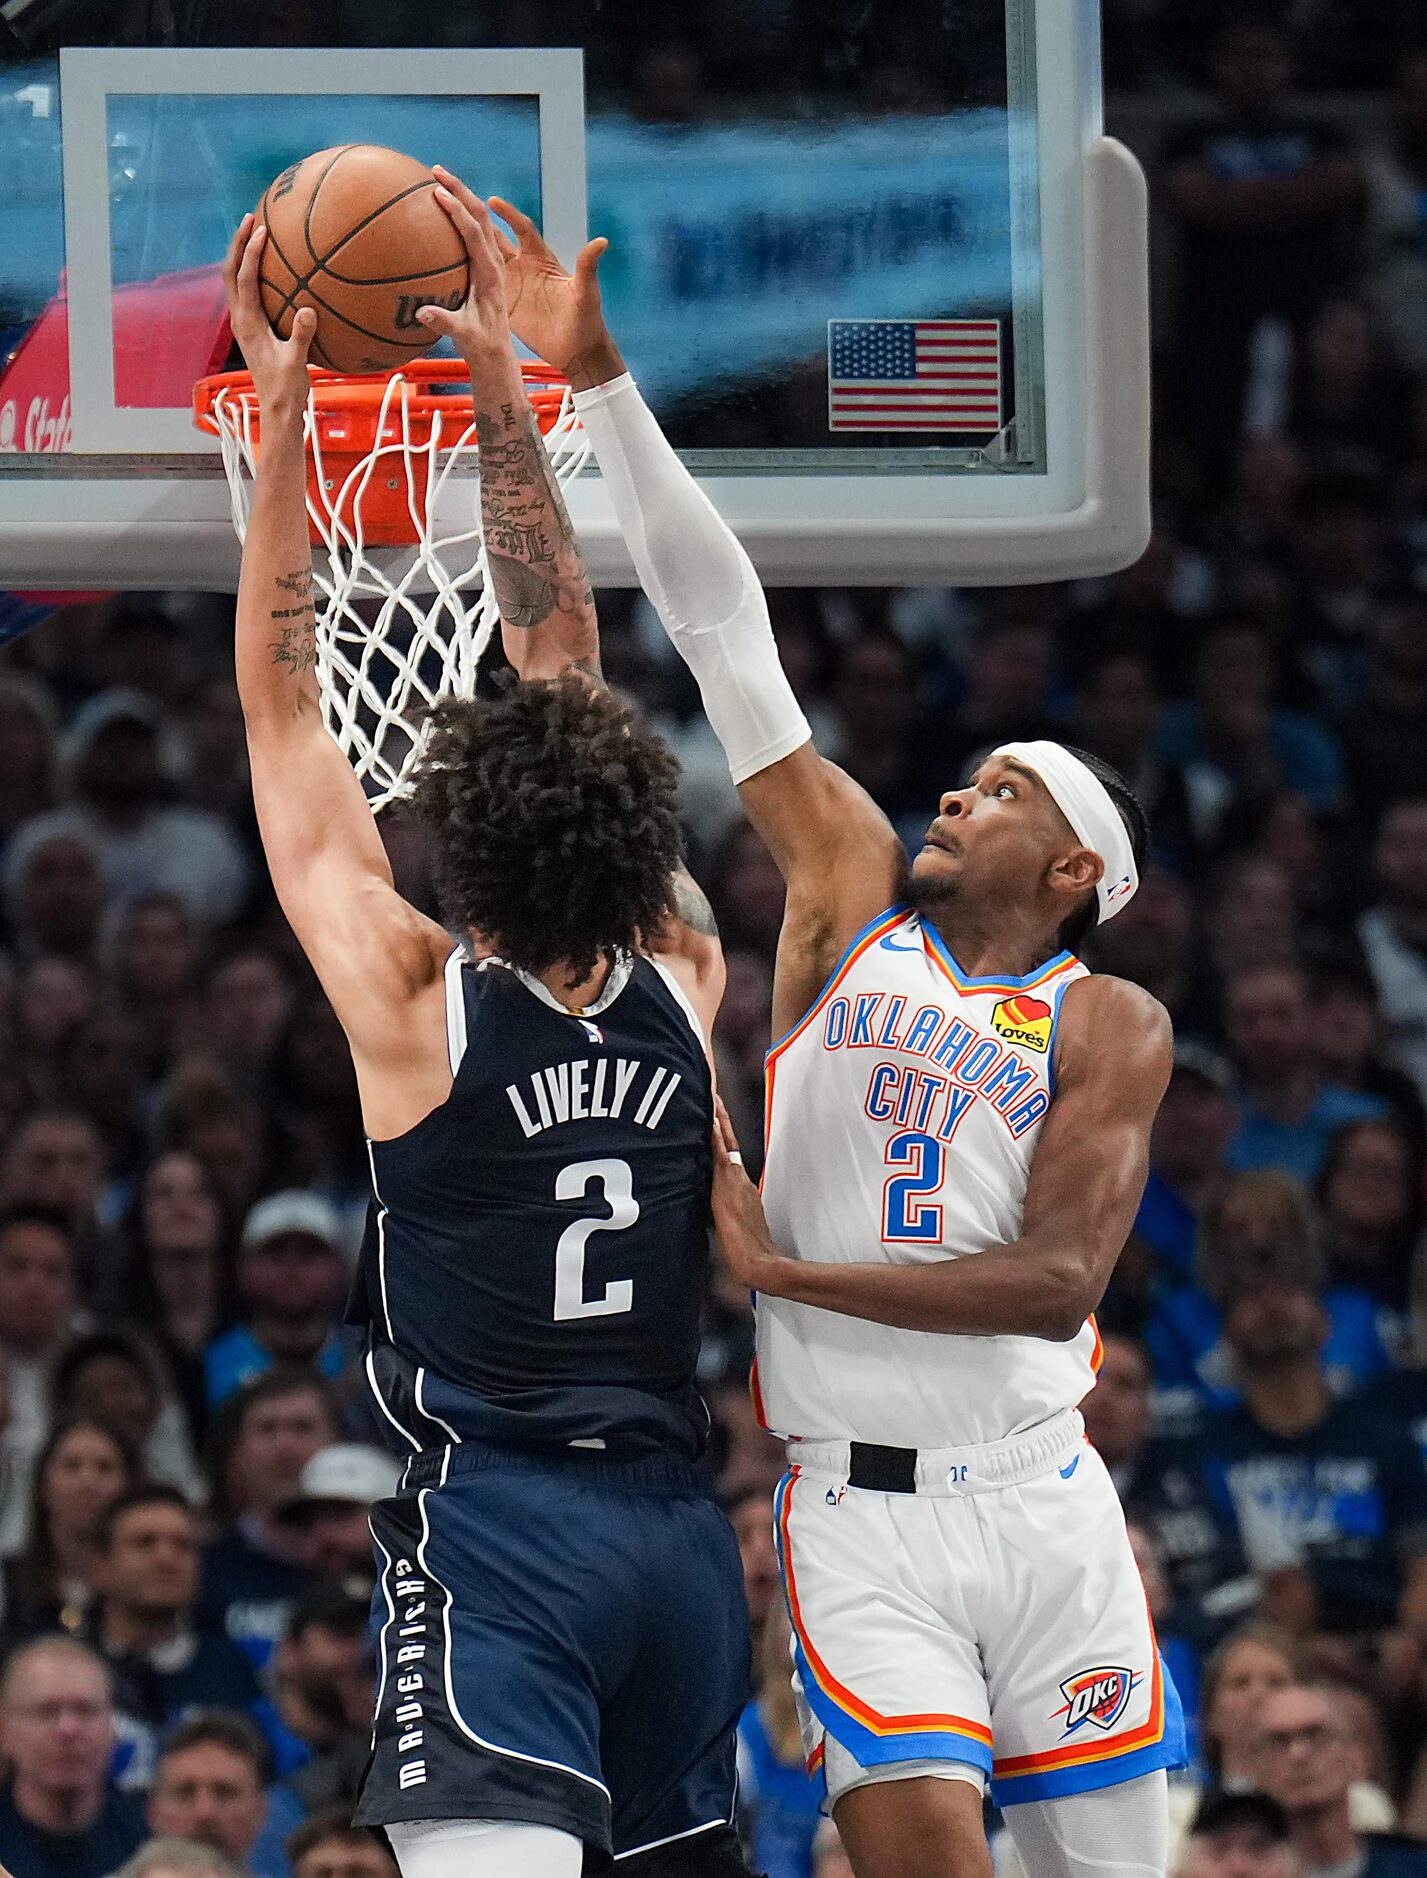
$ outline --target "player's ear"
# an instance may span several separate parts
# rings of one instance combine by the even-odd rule
[[[1056,891],[1077,897],[1097,885],[1103,874],[1103,863],[1100,856],[1087,848],[1077,847],[1052,862],[1049,873],[1049,884]]]

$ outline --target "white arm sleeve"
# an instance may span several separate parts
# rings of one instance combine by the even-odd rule
[[[747,554],[668,443],[630,375],[625,374],[604,385],[575,394],[575,405],[590,439],[639,578],[670,639],[697,681],[708,718],[725,752],[735,784],[786,757],[810,739],[811,731],[780,665],[763,591]]]

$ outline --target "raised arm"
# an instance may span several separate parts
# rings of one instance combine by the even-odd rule
[[[780,947],[776,1020],[795,1021],[815,995],[848,938],[890,903],[902,853],[888,821],[861,787],[815,752],[808,727],[779,663],[763,592],[748,556],[673,450],[641,397],[605,325],[589,248],[569,278],[528,217],[502,199],[491,204],[518,237],[506,255],[511,324],[521,339],[567,373],[639,577],[677,651],[693,673],[750,820],[768,844],[788,884],[788,908]]]
[[[249,216],[237,231],[224,268],[234,333],[255,383],[260,405],[261,449],[237,598],[235,656],[259,830],[278,900],[348,1035],[366,1103],[375,1083],[409,1057],[412,1001],[436,984],[451,943],[441,928],[401,900],[361,785],[323,723],[318,687],[313,577],[306,521],[303,416],[308,387],[306,356],[315,316],[301,310],[288,342],[275,336],[258,299],[257,276],[266,233]]]
[[[1161,1006],[1138,987],[1117,979],[1094,977],[1077,982],[1065,993],[1056,1063],[1056,1093],[1032,1162],[1020,1238],[976,1255],[913,1265],[807,1263],[781,1255],[771,1241],[756,1190],[731,1156],[727,1132],[717,1141],[713,1209],[723,1251],[736,1280],[761,1293],[900,1328],[967,1335],[1021,1334],[1059,1342],[1075,1336],[1100,1302],[1135,1216],[1147,1176],[1150,1127],[1170,1075],[1172,1044],[1169,1018]]]
[[[506,300],[507,280],[501,242],[485,204],[448,171],[438,167],[439,199],[465,242],[470,259],[471,292],[460,309],[424,308],[418,315],[429,328],[453,339],[470,371],[479,453],[482,518],[490,574],[501,617],[503,646],[511,664],[523,680],[552,679],[574,669],[591,682],[601,684],[596,609],[576,537],[528,401],[513,347]],[[685,869],[675,881],[679,916],[666,932],[647,936],[651,951],[676,974],[709,1036],[725,984],[722,950],[709,902]],[[566,292],[562,317],[568,316],[575,291],[599,299],[595,273],[603,241],[587,246],[575,277],[559,276]]]

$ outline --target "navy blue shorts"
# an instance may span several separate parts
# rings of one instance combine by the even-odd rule
[[[737,1544],[727,1523],[685,1462],[660,1456],[627,1462],[594,1454],[549,1458],[468,1443],[412,1459],[400,1493],[372,1509],[380,1575],[373,1603],[380,1664],[374,1742],[355,1818],[371,1826],[432,1819],[513,1819],[560,1827],[602,1852],[622,1856],[713,1829],[732,1818],[735,1786],[735,1730],[750,1684],[748,1620]]]

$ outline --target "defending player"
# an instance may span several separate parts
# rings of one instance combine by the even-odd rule
[[[746,1872],[731,1831],[735,1724],[748,1682],[747,1621],[734,1536],[694,1478],[707,1420],[693,1383],[707,1248],[713,1098],[705,1042],[722,987],[719,943],[680,864],[675,763],[602,689],[578,673],[438,709],[416,796],[435,832],[448,911],[480,961],[398,895],[363,792],[320,717],[301,437],[309,315],[286,344],[271,332],[255,291],[262,234],[247,221],[237,235],[226,268],[233,325],[261,398],[261,460],[238,597],[237,662],[259,823],[277,894],[350,1039],[370,1143],[375,1202],[353,1315],[367,1327],[366,1370],[394,1449],[408,1462],[400,1493],[375,1508],[380,1669],[373,1747],[357,1818],[388,1827],[406,1878],[576,1878],[587,1846],[641,1878],[717,1878]],[[465,307],[443,319],[469,360],[481,438],[483,515],[506,638],[522,664],[557,671],[595,645],[593,604],[570,526],[527,408],[509,337],[499,260],[483,225],[447,198],[470,252],[473,287]]]
[[[1121,778],[1095,759],[1050,742],[1005,746],[945,795],[910,871],[888,820],[858,785],[818,755],[778,661],[761,590],[749,560],[664,440],[605,331],[590,280],[566,282],[527,218],[495,202],[520,238],[509,260],[513,325],[522,335],[530,293],[564,294],[582,323],[563,357],[643,585],[696,679],[750,816],[788,882],[775,985],[764,1203],[725,1154],[715,1187],[719,1224],[732,1268],[760,1292],[758,1372],[765,1421],[790,1439],[791,1470],[778,1495],[779,1536],[812,1764],[821,1768],[859,1878],[976,1878],[991,1871],[981,1814],[988,1776],[1028,1870],[1039,1878],[1158,1878],[1167,1856],[1166,1773],[1182,1759],[1182,1717],[1158,1655],[1112,1482],[1084,1439],[1076,1405],[1092,1384],[1098,1343],[1092,1316],[1129,1230],[1145,1177],[1149,1129],[1170,1069],[1167,1015],[1135,985],[1086,973],[1074,945],[1133,896],[1148,839],[1143,815]]]

